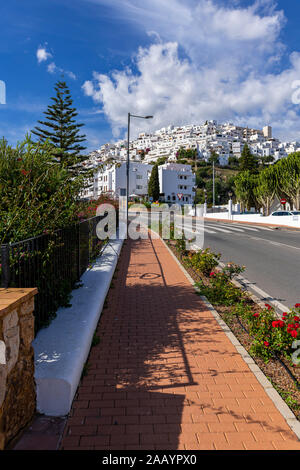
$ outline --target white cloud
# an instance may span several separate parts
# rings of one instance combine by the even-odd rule
[[[55,63],[53,62],[52,62],[49,64],[48,65],[47,69],[49,73],[53,74],[55,73],[57,68]]]
[[[47,51],[45,46],[39,46],[37,50],[36,55],[39,64],[40,63],[44,61],[46,61],[53,55]]]
[[[77,77],[76,76],[73,72],[69,71],[67,71],[59,67],[53,62],[52,61],[49,65],[48,63],[47,71],[51,74],[60,73],[66,75],[70,78],[74,80],[76,80]]]
[[[154,114],[152,122],[135,120],[133,124],[136,132],[145,129],[154,129],[171,123],[175,125],[203,121],[207,119],[229,120],[246,124],[253,122],[253,126],[272,124],[278,132],[298,131],[298,109],[292,102],[292,82],[300,78],[300,54],[295,52],[290,55],[288,67],[279,67],[285,48],[280,41],[280,32],[286,21],[283,12],[278,10],[271,0],[258,0],[247,8],[240,7],[238,2],[226,2],[226,6],[211,0],[187,0],[183,3],[178,0],[144,0],[142,4],[137,0],[115,0],[114,5],[123,15],[146,31],[155,31],[155,44],[139,49],[135,57],[132,69],[115,70],[106,75],[94,72],[92,78],[84,83],[83,92],[100,105],[112,126],[114,135],[118,136],[125,128],[127,113]],[[97,3],[108,4],[108,0],[92,0]],[[272,69],[276,63],[277,72]]]

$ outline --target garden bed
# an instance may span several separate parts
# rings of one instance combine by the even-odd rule
[[[228,306],[215,303],[210,299],[208,299],[223,320],[228,326],[239,341],[251,356],[258,366],[266,376],[293,412],[298,420],[300,420],[300,390],[298,389],[300,382],[300,365],[295,365],[287,358],[282,354],[277,354],[277,358],[271,357],[267,361],[252,352],[251,347],[253,340],[248,331],[248,326],[246,321],[233,313],[235,305]],[[189,265],[188,257],[182,255],[182,250],[178,249],[178,244],[173,240],[166,242],[173,253],[184,267],[195,283],[201,282],[203,286],[211,287],[211,279]],[[262,308],[253,299],[250,294],[239,289],[245,303],[253,313],[262,313]],[[231,287],[235,288],[233,283]]]

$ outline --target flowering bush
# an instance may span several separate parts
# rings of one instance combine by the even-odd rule
[[[206,248],[195,253],[191,253],[188,261],[191,266],[197,271],[202,272],[205,276],[209,276],[213,269],[218,265],[221,255],[211,252],[209,248]]]
[[[48,232],[64,227],[73,223],[75,219],[76,208],[78,203],[78,197],[84,184],[82,176],[75,177],[70,174],[67,169],[61,166],[55,157],[55,149],[48,143],[35,143],[28,137],[14,149],[4,139],[0,140],[0,243],[13,242],[42,234],[44,230]]]
[[[262,311],[253,313],[252,308],[241,305],[236,308],[234,313],[236,313],[243,317],[247,322],[250,335],[253,339],[251,347],[251,352],[258,356],[263,357],[266,361],[275,354],[282,354],[288,358],[293,351],[292,346],[295,339],[300,338],[300,304],[296,304],[289,313],[285,312],[279,319],[273,308],[269,304],[265,304],[265,308]]]
[[[212,303],[216,305],[223,305],[228,306],[236,304],[238,302],[240,302],[243,297],[242,291],[231,283],[228,276],[222,272],[216,272],[212,271],[210,274],[210,286],[206,286],[201,282],[196,284],[201,294],[206,296],[208,300]]]
[[[110,204],[114,206],[117,211],[118,207],[118,202],[115,200],[110,198],[105,195],[101,195],[96,199],[79,203],[78,203],[77,207],[77,211],[76,214],[79,221],[85,220],[90,218],[96,216],[97,207],[101,205],[102,204]]]
[[[241,266],[232,262],[231,262],[229,263],[228,263],[223,267],[222,272],[231,279],[235,276],[245,271],[245,266]]]

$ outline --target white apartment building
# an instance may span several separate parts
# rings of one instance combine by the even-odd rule
[[[140,133],[136,139],[130,142],[130,161],[148,163],[157,161],[161,157],[167,157],[167,162],[176,162],[176,153],[180,148],[191,149],[197,149],[199,159],[208,159],[212,150],[216,151],[219,155],[220,165],[227,165],[230,154],[240,158],[245,143],[247,143],[254,154],[258,156],[272,156],[276,159],[285,157],[290,153],[300,150],[300,144],[296,142],[282,142],[272,137],[272,127],[267,125],[262,130],[235,125],[230,122],[220,124],[213,120],[209,120],[202,124],[175,126],[170,125],[156,131]],[[117,142],[105,144],[90,154],[90,162],[87,166],[94,167],[108,163],[126,161],[127,155],[127,140],[121,140]],[[145,154],[145,158],[141,159],[141,154]]]
[[[169,203],[186,204],[193,204],[195,196],[195,174],[193,173],[190,165],[171,163],[167,163],[158,167],[159,180],[160,192],[164,201]]]
[[[126,188],[127,184],[126,162],[118,163],[119,164],[107,165],[96,172],[94,176],[93,185],[88,193],[84,197],[95,198],[99,197],[103,193],[107,193],[114,197],[119,197],[121,188]],[[129,196],[134,197],[134,196],[143,197],[147,195],[148,191],[148,180],[152,170],[152,166],[143,163],[135,162],[130,162],[129,167]]]

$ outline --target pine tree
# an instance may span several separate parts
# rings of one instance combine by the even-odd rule
[[[239,170],[241,171],[245,171],[249,170],[252,173],[257,173],[258,171],[258,159],[252,154],[248,144],[245,144],[239,160]]]
[[[148,186],[148,195],[149,197],[153,197],[153,201],[158,201],[160,192],[159,185],[158,166],[156,163],[153,167],[149,181]]]
[[[79,135],[79,129],[85,124],[80,124],[76,123],[75,118],[78,114],[76,108],[72,107],[73,101],[69,89],[64,81],[58,81],[55,85],[56,96],[51,98],[53,104],[49,105],[44,114],[47,120],[37,122],[45,128],[42,128],[37,126],[32,130],[32,134],[36,135],[42,143],[47,139],[56,148],[55,155],[59,163],[75,171],[78,164],[84,161],[88,157],[79,154],[86,148],[81,144],[86,141],[86,135]]]

